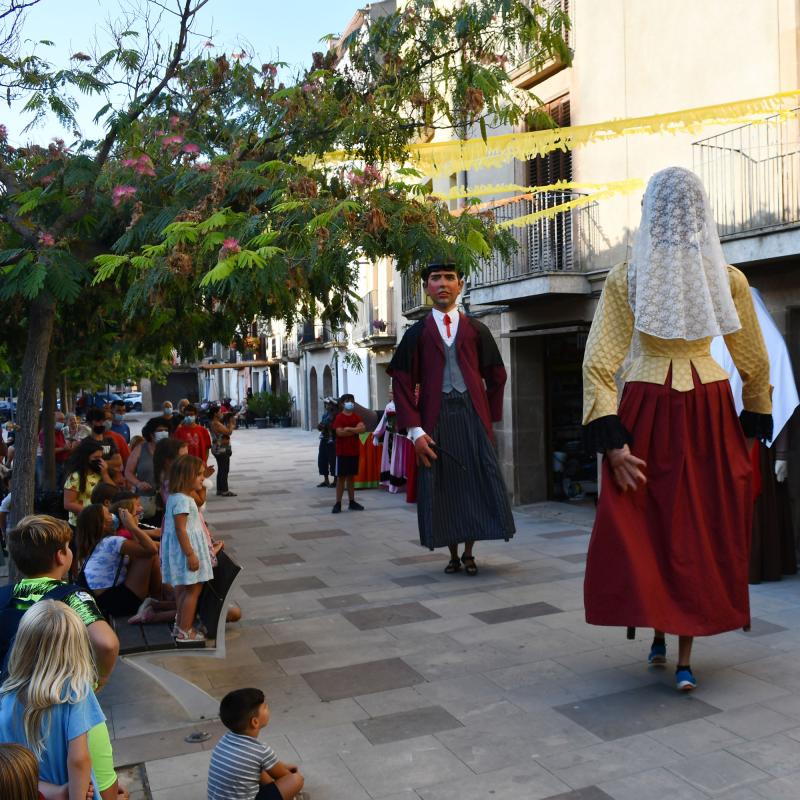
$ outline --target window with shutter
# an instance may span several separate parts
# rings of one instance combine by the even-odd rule
[[[571,151],[557,150],[532,159],[528,162],[529,186],[543,186],[552,184],[562,180],[568,181],[572,180],[572,164]],[[558,127],[568,127],[570,123],[570,101],[568,95],[545,105],[544,109],[552,118]]]

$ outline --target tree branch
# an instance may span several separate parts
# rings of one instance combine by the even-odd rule
[[[187,47],[189,28],[196,15],[210,0],[183,0],[183,7],[180,14],[180,22],[178,38],[174,48],[173,55],[161,79],[141,101],[135,101],[126,113],[112,124],[111,128],[101,144],[93,162],[98,172],[107,160],[122,128],[134,122],[157,98],[177,72],[183,55]],[[85,190],[81,203],[70,212],[61,216],[52,229],[53,235],[57,237],[71,225],[79,220],[93,204],[96,193],[96,184],[94,183]]]

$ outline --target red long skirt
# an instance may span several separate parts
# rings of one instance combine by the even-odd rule
[[[623,494],[614,482],[607,460],[603,462],[602,489],[589,548],[584,589],[587,623],[599,625],[649,627],[678,635],[707,636],[749,625],[748,571],[752,513],[751,462],[727,380],[702,385],[694,373],[694,391],[680,392],[671,389],[671,374],[664,386],[636,381],[626,385],[618,415],[633,437],[632,452],[646,462],[647,485]]]

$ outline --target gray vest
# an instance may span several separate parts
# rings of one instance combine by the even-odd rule
[[[445,354],[445,360],[442,391],[444,395],[454,391],[464,394],[467,389],[457,358],[457,353],[454,341],[450,346],[443,342]]]

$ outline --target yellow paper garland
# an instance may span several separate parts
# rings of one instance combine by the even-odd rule
[[[796,89],[761,97],[685,109],[666,113],[537,131],[490,136],[485,143],[480,137],[463,141],[455,140],[417,144],[409,147],[410,165],[429,177],[452,174],[462,170],[497,167],[515,158],[526,160],[559,149],[566,151],[589,143],[608,140],[628,135],[693,132],[705,126],[749,122],[761,124],[776,123],[799,113],[797,107],[800,90]],[[326,154],[322,159],[312,156],[296,157],[297,162],[310,169],[322,162],[329,164],[346,163],[352,159],[343,151],[334,151]],[[768,119],[763,114],[775,115]]]

